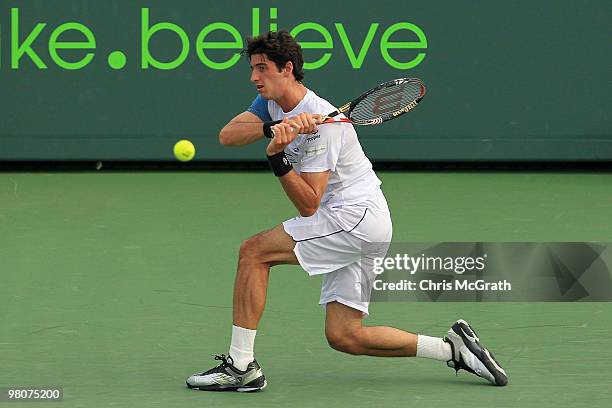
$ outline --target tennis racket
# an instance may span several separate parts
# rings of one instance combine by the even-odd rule
[[[414,109],[421,101],[425,95],[426,91],[426,87],[420,79],[412,78],[401,78],[383,83],[369,90],[350,102],[343,105],[335,111],[325,116],[321,124],[344,122],[348,122],[358,125],[377,125],[396,118]],[[345,114],[345,118],[336,118],[341,114]]]
[[[414,78],[400,78],[380,84],[364,93],[355,99],[323,117],[323,122],[317,125],[333,123],[351,123],[357,125],[378,125],[398,117],[414,109],[422,100],[426,92],[426,87],[420,79]],[[341,113],[345,117],[338,118]],[[280,123],[280,120],[271,123]]]

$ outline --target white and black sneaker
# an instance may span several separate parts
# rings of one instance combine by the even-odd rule
[[[223,354],[213,357],[217,360],[223,361],[220,365],[205,372],[193,374],[186,380],[186,384],[189,389],[193,389],[211,391],[228,391],[249,392],[258,391],[266,387],[267,382],[259,364],[254,360],[247,366],[246,370],[242,371],[234,367],[232,358]]]
[[[451,328],[444,339],[444,341],[450,344],[452,352],[452,359],[447,362],[448,366],[455,369],[456,372],[463,369],[487,380],[496,385],[501,386],[507,385],[508,381],[506,373],[488,350],[479,343],[479,339],[475,332],[465,320],[458,320]]]

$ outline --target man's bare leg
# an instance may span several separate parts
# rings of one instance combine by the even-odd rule
[[[362,326],[362,312],[337,302],[327,303],[326,312],[326,323],[325,328],[326,336],[331,347],[337,350],[351,354],[387,357],[415,356],[417,349],[417,335],[393,327],[379,326]]]
[[[230,389],[243,392],[257,391],[266,387],[267,383],[260,366],[254,358],[254,344],[257,327],[265,306],[270,266],[284,264],[299,264],[293,252],[295,244],[291,236],[286,233],[281,225],[270,230],[260,233],[244,241],[240,248],[239,258],[234,290],[232,338],[228,357],[221,355],[214,358],[223,362],[219,365],[205,372],[195,373],[186,380],[187,388],[213,391]]]
[[[331,347],[337,350],[351,354],[385,357],[410,357],[419,356],[444,361],[450,360],[452,356],[451,347],[440,338],[418,335],[392,327],[380,326],[362,326],[362,312],[337,302],[327,303],[326,326],[326,336]]]
[[[468,323],[463,320],[458,320],[448,332],[445,339],[415,334],[391,327],[378,326],[374,327],[362,326],[362,312],[337,302],[327,303],[326,327],[326,336],[331,347],[335,349],[349,354],[385,357],[423,357],[446,362],[456,370],[464,369],[499,386],[507,385],[508,379],[506,373],[489,351],[480,344],[479,340]],[[465,346],[468,342],[476,352]]]
[[[270,266],[284,264],[299,264],[293,250],[295,243],[289,234],[284,231],[283,226],[279,225],[271,230],[260,233],[244,241],[240,248],[238,265],[234,289],[233,308],[233,325],[248,329],[256,330],[265,306]]]

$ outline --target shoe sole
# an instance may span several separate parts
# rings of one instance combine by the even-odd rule
[[[218,385],[208,386],[192,386],[186,382],[186,385],[188,389],[203,391],[227,392],[231,391],[242,392],[256,392],[264,389],[267,385],[267,380],[264,380],[264,384],[260,387],[237,387],[229,385],[227,386]]]
[[[452,330],[456,335],[460,337],[465,345],[481,362],[493,376],[495,381],[495,385],[500,386],[505,386],[508,382],[507,376],[499,364],[488,350],[479,344],[479,339],[472,327],[465,320],[459,320],[452,326]]]
[[[252,387],[246,388],[239,388],[235,391],[240,392],[254,392],[262,390],[267,386],[267,380],[264,380],[264,384],[260,387],[250,388]]]

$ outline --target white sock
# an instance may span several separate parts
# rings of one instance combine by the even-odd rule
[[[240,370],[245,371],[248,365],[248,364],[254,360],[254,352],[253,352],[256,330],[252,330],[232,325],[232,336],[229,354],[232,358],[234,366]]]
[[[422,335],[418,335],[416,356],[433,359],[441,361],[447,361],[452,359],[452,353],[450,345],[441,338],[439,338]]]

